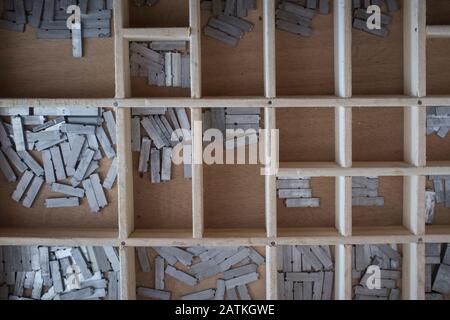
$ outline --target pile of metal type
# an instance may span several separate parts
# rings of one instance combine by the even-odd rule
[[[86,197],[91,211],[96,213],[108,205],[105,189],[111,189],[116,179],[118,167],[116,153],[112,145],[116,143],[116,125],[113,113],[100,108],[82,107],[36,107],[32,108],[24,107],[20,108],[1,108],[0,115],[5,117],[0,122],[0,167],[8,182],[18,182],[12,197],[14,201],[21,202],[24,207],[31,208],[45,182],[58,196],[45,199],[45,208],[54,208],[79,206],[82,198]],[[104,157],[101,150],[111,162],[107,176],[102,183],[97,171]],[[109,137],[102,126],[106,127]],[[40,158],[42,165],[35,158]],[[2,121],[8,119],[10,123]]]
[[[5,246],[0,248],[0,300],[98,300],[102,299],[111,300],[118,300],[120,264],[117,251],[112,247],[56,247],[34,246]]]
[[[316,12],[321,15],[329,15],[329,0],[298,0],[294,1],[285,0],[279,1],[279,5],[276,14],[276,27],[281,30],[304,37],[310,37],[312,34],[312,29],[311,27],[312,21],[316,14]]]
[[[385,244],[381,245],[354,245],[352,256],[352,279],[356,280],[357,284],[353,287],[355,300],[398,300],[400,296],[399,284],[401,281],[401,255],[397,249],[397,245],[392,245]],[[370,267],[376,267],[380,272],[381,279],[378,288],[376,281],[373,281],[377,275]]]
[[[332,300],[334,276],[334,264],[332,258],[331,251],[329,246],[281,246],[281,252],[278,253],[278,287],[279,299],[284,300]]]
[[[187,294],[180,297],[181,300],[225,300],[238,300],[238,295],[240,300],[252,300],[247,286],[259,279],[258,267],[265,263],[264,257],[251,247],[192,247],[188,248],[172,247],[152,247],[156,254],[154,264],[155,288],[150,288],[138,286],[137,295],[145,298],[161,300],[168,300],[174,297],[172,292],[168,291],[165,282],[166,275],[194,289],[204,280],[217,276],[216,287]],[[149,273],[153,271],[147,248],[136,248],[139,264],[142,272]]]
[[[134,0],[134,5],[138,7],[148,6],[152,6],[158,3],[160,1],[158,0]]]
[[[284,203],[287,208],[297,208],[316,207],[320,207],[320,198],[314,198],[312,195],[312,190],[310,185],[311,177],[287,178],[277,177],[277,188],[278,198],[283,199]]]
[[[147,77],[149,85],[161,87],[171,87],[190,88],[190,57],[187,51],[187,43],[184,41],[155,41],[151,42],[130,42],[130,75],[133,77]]]
[[[426,130],[428,136],[434,133],[440,138],[445,138],[450,130],[450,107],[440,106],[431,106],[427,108],[427,115]]]
[[[216,129],[222,133],[226,149],[232,149],[243,146],[258,143],[261,117],[260,116],[260,108],[213,108],[210,110],[206,110],[203,114],[203,130]]]
[[[384,197],[379,196],[379,177],[352,177],[352,206],[384,206]]]
[[[0,29],[18,32],[24,32],[27,24],[37,29],[37,39],[71,39],[72,33],[67,26],[67,21],[72,14],[67,12],[67,8],[72,5],[78,5],[81,13],[81,37],[86,38],[102,38],[111,36],[111,21],[113,5],[113,0],[25,0],[5,0],[0,2]]]
[[[425,246],[426,266],[425,271],[425,290],[426,294],[425,296],[426,300],[447,300],[450,293],[450,244],[435,244],[427,243]]]
[[[388,25],[391,23],[392,19],[391,17],[383,12],[394,12],[400,10],[397,0],[352,0],[353,12],[353,28],[357,30],[361,31],[383,38],[387,38],[389,34]],[[368,27],[368,21],[370,25],[373,22],[368,20],[373,14],[373,12],[367,12],[367,7],[375,5],[379,7],[381,15],[380,18],[380,28],[375,28],[375,25],[371,28]]]
[[[152,183],[169,182],[171,179],[172,155],[175,147],[181,143],[185,143],[189,144],[191,141],[191,131],[190,122],[187,114],[185,108],[132,108],[131,128],[132,146],[132,152],[140,152],[138,172],[143,175],[150,171],[150,178]],[[184,161],[184,177],[189,180],[192,176],[190,161]],[[187,153],[191,152],[190,148],[184,148],[182,151]],[[183,155],[184,160],[191,158],[189,154]],[[141,134],[145,131],[146,135]],[[144,130],[142,132],[141,125]]]
[[[256,0],[213,0],[209,1],[202,1],[202,9],[211,11],[213,15],[209,20],[203,31],[205,35],[221,42],[231,47],[236,47],[241,39],[249,32],[253,30],[254,25],[250,21],[243,19],[248,16],[248,11],[255,10],[257,9]]]
[[[440,175],[434,176],[428,176],[428,178],[432,183],[432,187],[427,189],[425,192],[425,199],[426,221],[427,224],[432,224],[433,222],[435,212],[435,208],[437,204],[444,204],[445,208],[450,208],[450,176]]]

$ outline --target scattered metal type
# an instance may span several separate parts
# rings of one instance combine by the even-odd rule
[[[430,135],[436,133],[437,136],[442,139],[445,138],[450,130],[450,107],[446,106],[427,106],[427,112],[426,129],[427,135]]]
[[[353,14],[353,28],[385,39],[388,38],[389,34],[388,25],[391,23],[392,17],[382,12],[394,12],[400,10],[397,0],[352,0]],[[368,21],[369,17],[371,17],[373,13],[368,13],[367,8],[371,5],[376,5],[380,7],[381,11],[381,24],[380,29],[376,28],[368,28]]]
[[[364,207],[372,206],[384,206],[384,197],[378,195],[379,189],[379,177],[352,177],[352,206],[366,206]]]
[[[135,6],[139,7],[148,6],[152,6],[158,4],[159,0],[134,0],[133,3]]]
[[[310,184],[311,177],[302,177],[298,178],[277,178],[277,193],[279,199],[283,199],[284,203],[287,208],[299,208],[316,207],[320,207],[320,198],[314,198],[312,195],[312,190]]]
[[[187,47],[186,41],[154,41],[152,42],[130,42],[130,75],[133,77],[146,77],[148,80],[148,85],[162,87],[167,87],[190,88],[190,56]]]
[[[258,266],[265,264],[265,258],[252,247],[198,247],[185,248],[175,247],[152,247],[157,254],[154,260],[154,269],[151,265],[148,248],[136,248],[139,266],[141,271],[147,273],[154,271],[154,278],[155,288],[137,287],[138,296],[152,299],[165,300],[171,299],[172,293],[165,288],[166,276],[171,277],[184,284],[193,287],[193,292],[181,296],[180,300],[222,300],[226,299],[231,300],[252,300],[247,286],[259,279]],[[196,292],[196,287],[202,284],[202,281],[213,277],[219,277],[216,282],[216,287]]]
[[[78,107],[70,108],[57,108],[38,107],[28,108],[28,112],[20,115],[10,115],[11,124],[7,123],[7,116],[0,120],[0,168],[9,183],[18,180],[16,189],[12,195],[12,199],[17,202],[22,201],[23,206],[31,208],[45,182],[59,196],[52,199],[45,199],[45,208],[54,208],[79,206],[82,198],[86,196],[92,212],[98,212],[109,204],[104,189],[111,189],[117,177],[117,161],[116,154],[112,146],[116,140],[116,125],[113,113],[99,108]],[[102,151],[112,162],[103,185],[97,171],[100,167],[99,162],[103,158]],[[28,125],[30,117],[39,117],[39,121]],[[171,172],[166,168],[164,172],[166,178]],[[42,167],[39,160],[39,153],[42,157]],[[108,135],[103,128],[103,123],[106,127]],[[7,129],[11,125],[11,130]],[[82,184],[83,188],[78,187]]]
[[[400,300],[400,290],[399,285],[401,282],[401,254],[397,251],[398,244],[383,244],[381,245],[353,245],[352,250],[352,279],[357,283],[353,288],[354,293],[353,300]],[[379,287],[376,286],[377,284],[373,279],[374,272],[371,267],[379,267],[381,277]]]
[[[277,264],[278,274],[278,298],[281,300],[331,300],[332,296],[334,279],[334,266],[330,246],[281,246],[277,255],[278,260]]]
[[[13,1],[5,1],[0,11],[0,29],[16,32],[24,33],[27,24],[32,27],[38,29],[36,34],[38,39],[72,39],[73,47],[73,56],[78,58],[82,56],[82,38],[100,38],[111,37],[111,22],[113,6],[113,0],[76,0],[72,1],[58,0],[15,0]]]
[[[254,26],[252,22],[244,19],[248,15],[248,11],[257,10],[257,5],[256,0],[213,0],[211,1],[202,1],[201,4],[203,10],[207,10],[212,12],[212,16],[203,30],[204,34],[209,37],[219,41],[231,47],[236,47],[241,39],[244,38],[245,34],[252,31]]]
[[[428,243],[425,246],[425,256],[426,260],[425,271],[425,300],[446,300],[450,292],[450,244]]]
[[[139,158],[138,171],[142,176],[149,172],[151,183],[155,183],[168,182],[172,180],[172,155],[175,147],[180,143],[190,144],[191,138],[191,132],[190,122],[185,108],[168,109],[166,108],[157,109],[151,108],[132,108],[131,131],[131,143],[133,152],[139,152]],[[184,177],[191,180],[191,165],[187,163],[184,167]],[[178,129],[183,129],[184,135],[179,136]]]
[[[113,268],[113,261],[105,254],[106,250],[113,253],[118,260],[117,250],[111,247],[68,247],[56,246],[52,247],[38,246],[2,246],[0,250],[0,269],[3,273],[0,277],[0,300],[119,300],[119,272]]]
[[[445,208],[450,208],[450,176],[442,175],[436,175],[434,176],[428,176],[428,180],[432,182],[425,191],[425,212],[426,224],[432,224],[434,219],[436,205],[443,204]]]

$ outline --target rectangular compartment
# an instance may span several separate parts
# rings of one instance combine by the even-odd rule
[[[450,300],[450,244],[446,243],[425,243],[425,300]]]
[[[72,39],[37,39],[37,29],[27,24],[23,33],[16,32],[0,29],[0,67],[2,71],[0,77],[0,97],[5,98],[113,98],[115,94],[113,19],[111,9],[110,24],[110,36],[101,38],[82,38],[83,50],[83,58],[76,58],[72,57]],[[63,22],[62,28],[66,28]]]
[[[402,264],[402,245],[398,244],[373,244],[369,245],[352,245],[352,300],[400,300],[402,297],[402,286],[403,268],[407,269]]]
[[[403,222],[403,177],[378,177],[378,189],[375,189],[377,195],[375,196],[384,198],[384,205],[375,205],[372,203],[365,203],[365,205],[353,205],[352,207],[353,229],[375,229],[378,227],[401,227]],[[357,187],[357,184],[353,182],[353,186]]]
[[[311,26],[312,35],[309,37],[303,37],[299,35],[287,32],[278,28],[276,30],[276,71],[277,95],[281,96],[292,95],[333,95],[335,90],[334,81],[334,23],[333,0],[329,1],[329,12],[327,15],[319,14],[318,9],[312,19]]]
[[[447,80],[450,76],[450,67],[448,53],[450,49],[450,39],[442,38],[434,38],[430,39],[427,39],[427,72],[426,76],[427,84],[427,94],[450,94],[450,86]],[[443,0],[427,0],[427,25],[450,25],[450,20],[449,16],[450,12],[450,2]]]
[[[276,110],[276,127],[279,131],[279,158],[280,162],[310,162],[314,161],[325,162],[335,162],[335,144],[334,139],[335,125],[334,108],[281,108]]]
[[[382,6],[382,13],[391,17],[391,21],[387,27],[389,33],[386,39],[352,28],[352,73],[353,95],[372,94],[403,94],[404,89],[403,72],[403,0],[397,0],[400,10],[393,12],[388,12],[384,6]]]
[[[426,195],[425,204],[428,212],[432,207],[432,213],[430,217],[426,216],[427,229],[432,229],[436,227],[448,227],[450,224],[450,206],[447,202],[446,179],[444,179],[448,176],[427,176],[426,181]]]
[[[135,5],[133,0],[129,0],[129,28],[156,28],[179,27],[189,27],[189,1],[183,0],[170,0],[156,1],[156,3],[150,6],[144,4],[143,6],[139,7]]]
[[[56,246],[50,247],[49,246],[6,246],[0,247],[0,296],[0,300],[118,300],[120,290],[119,286],[120,262],[117,248],[111,247],[70,247]]]
[[[211,10],[207,9],[202,9],[201,14],[202,36],[201,36],[202,68],[202,92],[203,96],[264,96],[263,55],[263,34],[262,11],[262,0],[256,0],[256,10],[248,10],[248,17],[242,18],[254,24],[253,29],[245,34],[236,47],[231,47],[223,43],[204,34],[204,28],[209,24],[209,19],[213,17]]]
[[[185,178],[184,171],[184,164],[179,164],[171,163],[171,177],[170,181],[156,183],[152,183],[152,165],[150,153],[147,160],[148,168],[143,172],[139,172],[140,150],[133,147],[134,143],[132,139],[133,177],[134,201],[134,211],[135,227],[136,231],[149,230],[153,232],[161,232],[165,230],[171,230],[191,236],[192,230],[192,183],[190,178]],[[168,112],[176,114],[175,109],[161,111],[160,115],[154,115],[145,114],[147,109],[132,109],[132,113],[144,113],[144,114],[132,116],[132,122],[131,126],[133,127],[133,121],[139,121],[139,126],[140,138],[138,145],[146,138],[152,141],[151,146],[155,151],[155,141],[144,128],[141,121],[150,117],[158,117],[163,114],[168,120],[173,129],[174,125]],[[162,149],[159,149],[160,159],[161,163],[163,155]],[[185,109],[187,117],[190,117],[189,110]],[[180,118],[176,116],[178,122]]]
[[[320,198],[320,203],[318,207],[287,207],[284,199],[280,198],[280,189],[277,190],[277,210],[278,228],[280,236],[288,236],[297,235],[303,231],[310,229],[315,230],[335,230],[335,178],[327,177],[314,177],[310,179],[311,199]],[[277,187],[279,183],[285,183],[292,180],[278,180]],[[292,189],[282,187],[282,193]],[[296,191],[303,190],[298,188]]]
[[[403,137],[404,133],[404,129],[403,108],[367,108],[361,107],[359,108],[353,108],[352,117],[352,145],[353,161],[404,161],[404,141]]]
[[[278,300],[334,300],[334,295],[335,274],[334,253],[334,247],[326,245],[316,246],[289,246],[285,245],[278,248],[278,265],[277,269],[278,273]]]
[[[102,188],[108,203],[105,207],[101,208],[98,213],[93,213],[85,194],[79,199],[80,206],[51,208],[46,208],[45,199],[54,198],[74,197],[74,195],[53,191],[50,183],[44,183],[30,209],[22,205],[29,188],[27,188],[19,202],[13,201],[12,196],[19,181],[23,175],[6,156],[7,161],[13,169],[17,180],[12,183],[7,182],[5,176],[1,174],[0,195],[0,200],[4,207],[0,212],[0,228],[15,234],[30,234],[44,236],[51,236],[57,234],[66,234],[71,230],[75,230],[79,234],[96,232],[95,238],[108,232],[111,236],[117,235],[118,223],[118,199],[117,176],[111,189]],[[113,155],[108,153],[111,159],[106,155],[105,150],[97,137],[101,158],[94,157],[98,162],[98,167],[94,172],[98,173],[102,185],[106,178],[113,161]],[[44,169],[43,153],[35,150],[28,153]],[[56,179],[58,184],[71,185],[71,179],[67,170],[67,166],[63,166],[68,178],[64,179]],[[115,157],[117,149],[113,143],[105,122],[102,126],[111,144]],[[65,120],[74,123],[80,122],[83,117],[74,117],[66,116]],[[54,107],[50,113],[54,111],[59,114],[63,114],[63,110],[76,110],[78,109],[62,108],[58,109]],[[2,116],[2,120],[7,124],[11,121],[10,116]],[[25,125],[24,127],[28,132],[37,125]],[[55,116],[45,116],[45,122],[59,117]],[[76,145],[76,139],[69,139],[69,145]],[[96,148],[94,144],[88,144],[87,139],[84,143],[92,149]],[[30,110],[35,114],[40,112],[35,108]],[[18,112],[21,110],[12,108],[13,112]],[[83,188],[81,182],[76,188]],[[16,146],[12,143],[12,149],[16,150]],[[104,112],[112,109],[104,108]],[[103,207],[102,200],[98,204]],[[88,135],[81,134],[81,136],[86,137]],[[91,165],[96,161],[92,160]],[[28,187],[33,184],[31,181]],[[75,168],[79,167],[80,162]],[[42,111],[47,114],[46,110]]]
[[[234,271],[242,276],[251,273],[257,273],[259,277],[246,285],[249,295],[252,300],[266,300],[265,286],[266,268],[264,257],[265,247],[202,247],[198,246],[191,248],[167,247],[157,247],[158,252],[153,248],[136,248],[136,273],[137,299],[152,299],[145,289],[158,289],[166,292],[164,297],[174,300],[178,300],[187,295],[206,290],[211,289],[215,291],[212,296],[212,300],[214,300],[218,285],[217,283],[219,279],[225,280],[232,279],[229,271],[224,272],[218,269],[213,269],[218,265],[215,260],[227,263],[227,260],[234,259],[239,262],[224,270],[232,270],[244,266],[243,272]],[[190,258],[191,254],[187,254],[190,266],[184,265],[172,255],[170,250],[175,250],[179,253],[184,250],[186,256],[186,249],[192,250],[194,257]],[[188,283],[192,281],[190,285],[170,275],[173,271],[173,268],[184,273]],[[201,254],[214,256],[208,260],[212,266],[208,268],[201,267],[198,263],[203,263],[199,256]],[[255,261],[250,258],[239,258],[239,256],[245,256],[246,249],[250,249],[259,259]],[[170,269],[168,273],[164,272],[163,285],[162,285],[160,276],[156,282],[156,273],[161,271],[164,264],[164,270]],[[244,300],[245,297],[238,294],[236,298],[229,296],[225,293],[226,300]],[[252,251],[257,251],[257,255]],[[216,255],[212,255],[215,250]],[[223,256],[228,258],[223,260]]]
[[[426,143],[426,161],[450,161],[450,136],[447,131],[446,126],[432,127],[433,122],[442,124],[446,124],[444,119],[448,118],[448,123],[450,123],[450,107],[442,106],[427,106],[427,113],[426,128],[427,132]]]

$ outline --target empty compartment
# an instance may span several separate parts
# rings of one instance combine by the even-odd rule
[[[0,300],[119,300],[119,280],[120,264],[118,250],[113,247],[94,247],[90,246],[72,247],[56,246],[52,247],[40,246],[2,246],[0,250]]]
[[[290,179],[277,179],[277,211],[278,227],[280,235],[286,235],[297,234],[308,229],[313,229],[317,232],[320,230],[335,230],[335,178],[315,177],[310,178]]]
[[[166,0],[144,1],[139,1],[129,0],[129,28],[155,28],[178,27],[189,27],[189,1],[181,0]],[[143,3],[142,5],[138,5],[138,3]]]
[[[428,226],[450,226],[450,183],[449,176],[427,176],[426,183],[426,197],[425,201],[427,214],[426,217],[426,222]]]
[[[189,248],[169,247],[136,248],[136,274],[137,298],[147,300],[260,300],[265,300],[265,266],[264,247],[208,247],[198,246]]]
[[[321,245],[319,246],[282,246],[278,247],[277,257],[278,261],[278,300],[334,300],[334,279],[335,275],[334,256],[334,246]]]
[[[236,3],[252,3],[252,1],[228,1],[220,7],[220,1],[216,1],[219,5],[215,7],[204,7],[201,12],[202,35],[201,39],[202,65],[202,95],[207,96],[264,96],[263,69],[263,34],[262,11],[262,0],[256,0],[256,5],[254,9],[242,10],[237,11]]]
[[[329,1],[328,8],[323,10],[308,8],[303,9],[302,5],[296,5],[290,1],[279,1],[278,10],[276,16],[277,25],[276,34],[276,71],[277,95],[333,95],[335,90],[334,81],[334,22],[333,1]]]
[[[180,126],[186,129],[186,135],[190,134],[189,110],[184,108],[162,109],[134,108],[132,112],[131,126],[132,130],[132,140],[134,192],[135,229],[148,229],[152,231],[175,230],[190,235],[192,227],[192,204],[191,167],[178,162],[174,162],[175,156],[182,153],[177,152],[178,141],[173,141],[169,139],[172,135],[177,136],[179,131],[173,134],[173,130]]]
[[[324,162],[335,162],[335,144],[334,137],[335,125],[334,108],[281,108],[276,110],[276,127],[279,131],[279,158],[280,162],[311,162],[315,161]]]
[[[352,182],[352,209],[353,227],[366,229],[371,228],[394,226],[398,227],[402,226],[403,212],[403,177],[353,177]]]
[[[404,161],[403,150],[403,139],[404,129],[403,108],[353,108],[352,119],[352,145],[353,161]]]
[[[36,19],[31,15],[28,19],[28,23],[24,25],[18,22],[32,9],[25,5],[25,12],[18,10],[5,10],[2,17],[3,27],[0,31],[0,67],[2,71],[0,77],[0,96],[4,98],[113,98],[115,94],[114,55],[112,8],[107,7],[106,1],[97,8],[96,4],[89,4],[87,9],[82,9],[83,16],[81,20],[82,24],[82,45],[82,58],[73,58],[71,32],[67,27],[66,22],[70,15],[65,13],[66,7],[60,8],[56,6],[54,12],[50,14],[44,13],[41,19]]]
[[[426,143],[426,157],[427,161],[450,161],[450,136],[448,133],[450,126],[450,106],[428,106],[427,111],[426,130],[427,134]]]
[[[1,111],[3,115],[1,128],[2,142],[2,170],[6,175],[1,175],[0,198],[6,209],[0,211],[0,227],[34,234],[49,235],[48,230],[59,230],[62,234],[74,229],[80,232],[97,231],[110,231],[114,235],[118,227],[117,173],[116,132],[115,115],[112,109],[83,107],[72,108],[68,107],[36,107],[34,108],[5,108]],[[4,116],[11,113],[15,116]]]
[[[447,80],[450,75],[450,70],[448,53],[450,49],[450,39],[446,38],[431,38],[427,40],[427,72],[426,76],[427,84],[427,94],[450,94],[450,86]],[[450,2],[443,0],[429,0],[427,3],[427,25],[450,25],[450,20],[449,16],[450,12]]]
[[[396,244],[382,244],[378,245],[352,245],[352,284],[353,288],[352,293],[353,300],[401,300],[402,270],[402,245]]]
[[[367,29],[366,21],[364,21],[364,13],[366,9],[360,8],[354,11],[352,38],[352,80],[353,94],[403,94],[403,9],[403,0],[396,0],[399,10],[390,12],[384,4],[381,8],[382,17],[381,21],[382,25],[382,30],[373,30],[385,36],[378,36],[355,28],[356,23],[360,27]],[[363,17],[358,20],[359,13]]]
[[[129,43],[131,90],[132,97],[190,97],[190,61],[189,42],[185,41],[160,41],[138,42],[130,41]]]
[[[450,244],[446,243],[425,243],[425,300],[450,300]]]

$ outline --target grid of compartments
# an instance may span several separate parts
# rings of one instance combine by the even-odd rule
[[[142,275],[136,248],[163,247],[255,247],[265,259],[265,264],[258,267],[262,280],[249,288],[252,298],[278,299],[284,290],[279,279],[279,258],[283,256],[285,246],[330,246],[333,265],[332,299],[352,299],[356,279],[354,246],[389,244],[401,254],[400,277],[395,279],[402,299],[422,299],[431,292],[423,280],[429,272],[425,247],[430,243],[443,243],[440,265],[445,265],[444,244],[450,242],[450,224],[445,203],[437,203],[434,224],[425,224],[425,191],[430,188],[429,176],[447,176],[450,170],[446,139],[427,134],[426,107],[450,105],[445,52],[449,39],[446,17],[450,6],[442,0],[400,0],[401,10],[392,14],[391,35],[386,41],[352,29],[351,3],[345,0],[330,1],[330,14],[317,17],[313,24],[314,37],[306,39],[296,37],[275,28],[276,7],[273,1],[257,0],[257,9],[247,16],[255,28],[241,40],[237,48],[229,48],[205,36],[202,31],[212,14],[202,8],[199,0],[182,1],[172,0],[144,9],[135,8],[130,1],[114,1],[112,38],[85,40],[86,57],[80,60],[70,58],[70,43],[38,40],[29,32],[18,34],[1,31],[1,38],[10,45],[1,49],[2,73],[1,107],[41,106],[58,107],[81,105],[114,109],[117,128],[118,183],[111,195],[112,202],[108,220],[91,216],[88,211],[64,212],[70,219],[38,207],[20,217],[10,199],[11,187],[2,182],[1,191],[7,210],[2,210],[0,245],[67,246],[105,246],[118,247],[120,262],[120,299],[136,299],[136,287],[155,285]],[[173,168],[174,180],[167,184],[153,185],[140,176],[136,169],[138,160],[131,147],[131,108],[188,108],[189,121],[202,121],[202,113],[212,108],[261,107],[261,125],[267,129],[279,129],[279,168],[277,176],[260,176],[259,167],[193,164],[191,180],[183,180],[183,168]],[[184,88],[149,86],[146,79],[130,75],[130,44],[154,42],[185,41],[190,60],[190,89]],[[293,180],[310,176],[312,196],[320,199],[320,207],[287,209],[277,191],[277,178]],[[367,208],[352,205],[352,180],[359,177],[378,177],[378,195],[384,198],[384,206]],[[201,157],[202,136],[192,132],[193,159]],[[168,282],[175,298],[193,292],[178,284]],[[198,291],[217,286],[211,283],[197,287]],[[438,268],[433,268],[431,279],[436,280]],[[156,253],[148,249],[152,264]]]

